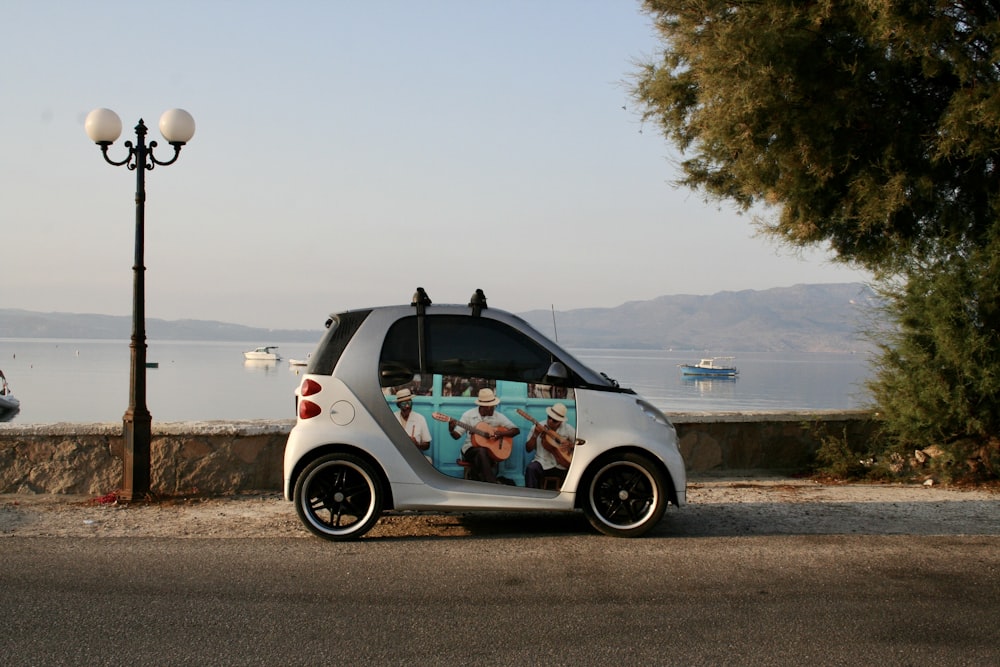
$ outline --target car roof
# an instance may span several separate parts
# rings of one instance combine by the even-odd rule
[[[395,319],[420,314],[433,315],[462,315],[472,317],[480,317],[500,321],[514,327],[548,349],[576,372],[588,385],[607,388],[618,387],[618,383],[581,362],[575,356],[518,315],[505,310],[486,306],[484,296],[477,290],[483,303],[477,314],[473,301],[477,300],[475,293],[469,304],[458,304],[418,303],[417,298],[420,291],[419,287],[412,303],[408,304],[387,305],[350,309],[331,314],[331,319],[345,314],[364,312],[375,313]]]

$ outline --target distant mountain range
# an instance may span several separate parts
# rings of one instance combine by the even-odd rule
[[[0,338],[118,339],[130,339],[132,320],[131,316],[114,316],[93,314],[47,313],[10,309],[0,309]],[[245,341],[263,344],[274,342],[317,342],[321,335],[321,331],[254,328],[236,324],[202,320],[165,320],[146,317],[147,339],[171,340],[202,340]]]
[[[572,348],[619,348],[697,350],[718,352],[849,352],[871,349],[859,332],[871,322],[878,299],[872,289],[861,283],[807,284],[764,290],[725,291],[705,296],[684,295],[662,296],[652,300],[628,302],[613,308],[596,308],[556,311],[554,327],[552,311],[538,310],[521,314],[531,324],[551,337],[556,334],[561,345]]]
[[[870,348],[858,333],[870,319],[877,298],[870,288],[860,283],[841,284],[814,284],[764,290],[727,291],[705,296],[684,295],[664,296],[652,300],[628,302],[614,308],[591,308],[562,311],[537,310],[519,314],[547,336],[556,337],[565,348],[621,348],[699,350],[722,353],[762,351],[851,352]],[[131,317],[88,314],[46,313],[0,308],[0,338],[128,339],[131,334]],[[147,338],[163,340],[219,340],[263,343],[288,342],[317,342],[322,332],[318,330],[263,329],[214,321],[194,320],[166,320],[146,318]]]

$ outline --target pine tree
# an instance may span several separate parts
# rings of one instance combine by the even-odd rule
[[[954,449],[956,461],[983,447],[996,450],[1000,342],[996,333],[1000,241],[1000,3],[987,0],[646,0],[643,4],[664,40],[659,59],[639,66],[632,93],[643,109],[643,121],[653,123],[683,152],[681,184],[755,213],[758,226],[778,242],[800,247],[820,245],[832,249],[840,261],[871,270],[889,299],[888,312],[896,326],[884,345],[871,388],[889,432],[901,446],[937,445]]]

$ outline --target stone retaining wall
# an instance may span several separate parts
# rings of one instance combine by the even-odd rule
[[[700,413],[668,414],[676,428],[680,446],[688,471],[693,473],[760,470],[786,473],[812,470],[815,465],[816,451],[825,439],[837,439],[856,445],[871,439],[878,425],[869,411],[819,411],[779,413]]]
[[[153,423],[151,486],[156,495],[223,495],[251,491],[274,491],[282,489],[282,461],[285,439],[295,420],[268,420],[262,421]],[[845,438],[852,442],[869,438],[875,426],[868,412],[758,413],[696,413],[670,414],[690,473],[760,470],[783,472],[808,470],[812,464],[817,448],[824,437]],[[122,424],[59,424],[35,425],[0,424],[0,493],[39,493],[101,495],[119,489],[122,475]]]

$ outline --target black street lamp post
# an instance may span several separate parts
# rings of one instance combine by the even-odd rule
[[[143,498],[150,491],[151,437],[151,415],[146,404],[146,349],[144,287],[144,229],[145,173],[157,165],[164,166],[172,164],[177,160],[181,149],[193,136],[195,127],[193,118],[183,109],[175,109],[165,112],[159,122],[160,132],[175,150],[170,160],[160,161],[154,156],[153,150],[157,145],[156,141],[145,142],[147,128],[141,118],[135,127],[136,143],[125,141],[128,154],[122,161],[113,161],[108,154],[108,148],[121,134],[121,122],[117,114],[108,109],[95,109],[86,117],[85,128],[89,137],[99,146],[106,161],[113,166],[124,166],[136,172],[137,181],[135,201],[136,207],[132,329],[130,347],[130,380],[129,405],[123,417],[123,480],[119,498],[128,501]]]

